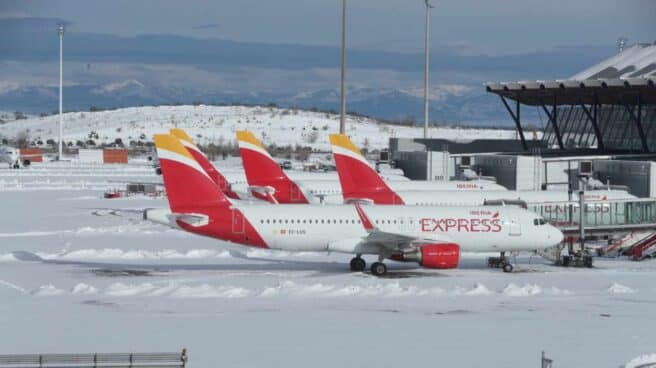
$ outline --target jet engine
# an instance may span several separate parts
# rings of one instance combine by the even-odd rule
[[[405,262],[417,262],[423,267],[435,269],[448,269],[457,268],[459,261],[460,253],[460,249],[458,245],[454,243],[440,243],[438,244],[423,244],[417,245],[416,249],[412,251],[394,255],[390,258],[394,260]]]

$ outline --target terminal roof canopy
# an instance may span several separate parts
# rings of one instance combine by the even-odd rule
[[[486,89],[491,92],[510,99],[515,100],[522,104],[537,106],[541,105],[620,104],[656,104],[656,43],[652,44],[636,44],[601,62],[586,69],[567,79],[542,81],[492,82],[486,83]]]

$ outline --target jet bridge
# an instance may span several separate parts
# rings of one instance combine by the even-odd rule
[[[567,236],[575,236],[579,234],[580,228],[580,219],[583,218],[583,226],[586,236],[604,236],[619,233],[639,230],[646,231],[656,231],[656,198],[647,198],[643,199],[632,199],[597,201],[584,201],[584,212],[582,218],[580,211],[581,206],[578,201],[549,202],[541,203],[528,203],[526,208],[540,215],[548,222],[557,227]]]

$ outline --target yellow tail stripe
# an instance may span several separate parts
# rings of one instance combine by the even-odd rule
[[[237,140],[240,141],[246,142],[259,147],[263,150],[266,151],[266,149],[258,139],[249,131],[237,131],[236,134],[237,136]]]
[[[183,156],[187,157],[193,160],[193,157],[177,138],[178,137],[168,134],[155,134],[154,137],[154,142],[157,148],[165,150],[176,153]]]
[[[190,143],[194,144],[194,143],[184,130],[177,128],[171,128],[170,130],[170,134],[175,136],[180,139]]]
[[[358,155],[362,156],[361,152],[351,141],[347,135],[343,134],[330,134],[329,138],[331,145],[340,147],[347,150],[354,152]]]

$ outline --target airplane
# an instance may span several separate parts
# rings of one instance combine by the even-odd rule
[[[171,135],[155,135],[154,139],[168,196],[169,208],[148,209],[143,212],[144,219],[184,230],[196,234],[247,246],[292,251],[316,251],[348,253],[356,255],[349,264],[352,271],[364,271],[367,265],[362,255],[374,255],[379,259],[370,266],[371,273],[376,276],[387,274],[387,267],[383,261],[389,259],[404,262],[415,262],[425,268],[449,269],[458,267],[461,252],[486,252],[529,251],[551,247],[563,241],[563,234],[538,215],[517,207],[495,207],[489,206],[465,207],[403,206],[345,204],[328,206],[312,204],[302,206],[281,204],[270,206],[248,203],[234,203],[224,195],[199,164],[177,138]],[[511,272],[514,266],[505,258],[502,265],[504,272]]]
[[[0,161],[9,165],[9,168],[17,169],[26,167],[30,166],[31,162],[29,157],[34,156],[44,156],[41,154],[37,154],[21,155],[19,149],[11,147],[3,144],[0,148]]]
[[[327,203],[338,204],[344,202],[341,187],[337,180],[319,180],[301,179],[295,180],[291,178],[280,168],[257,138],[250,131],[237,131],[237,137],[245,173],[249,185],[260,192],[269,191],[280,204],[291,203],[297,204],[318,203]],[[485,181],[452,181],[430,182],[399,180],[394,176],[384,177],[384,184],[396,190],[402,189],[427,190],[456,190],[460,191],[479,190],[506,190],[503,186]],[[255,192],[256,197],[266,199],[264,195]]]
[[[503,191],[497,190],[475,191],[462,191],[456,195],[451,191],[439,190],[427,191],[419,191],[412,188],[405,188],[404,183],[388,183],[384,181],[348,137],[342,134],[331,134],[329,137],[345,201],[367,201],[377,204],[441,205],[453,206],[464,205],[476,206],[485,204],[490,202],[516,204],[542,204],[552,202],[565,202],[570,200],[568,192],[563,191]],[[592,190],[585,193],[583,198],[587,201],[604,201],[616,199],[632,199],[637,198],[623,190]],[[578,201],[578,193],[573,193],[571,200]]]

